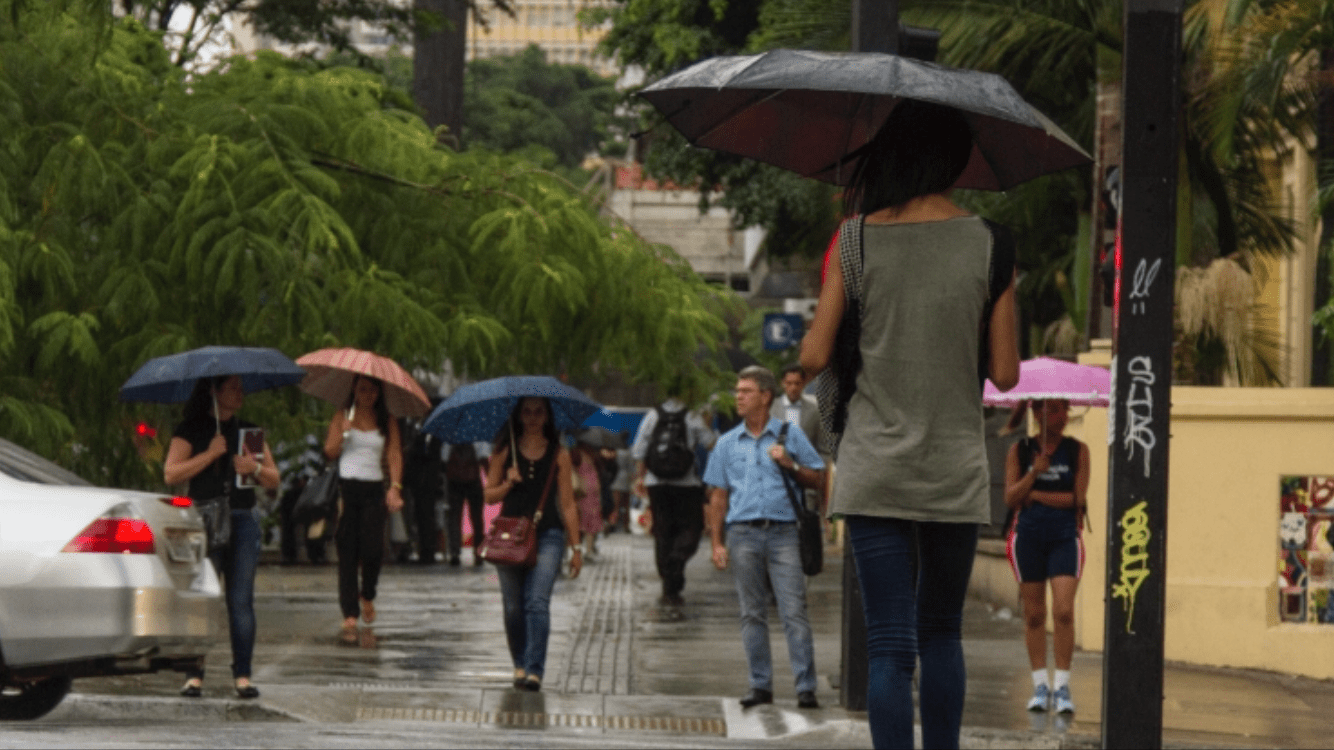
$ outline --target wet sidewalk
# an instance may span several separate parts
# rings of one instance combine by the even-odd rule
[[[379,620],[346,641],[340,638],[334,566],[262,566],[257,583],[258,640],[253,678],[264,695],[248,705],[235,700],[230,687],[228,644],[224,638],[211,652],[203,702],[176,698],[180,676],[167,674],[75,681],[76,694],[46,720],[63,721],[139,713],[168,719],[210,715],[229,720],[279,720],[374,725],[429,722],[447,733],[512,728],[543,730],[546,745],[566,736],[583,744],[594,735],[689,745],[870,747],[865,715],[842,710],[836,690],[841,631],[841,554],[829,549],[825,573],[810,580],[809,599],[822,708],[798,711],[780,622],[771,614],[776,703],[743,711],[736,702],[748,685],[731,576],[711,568],[705,543],[688,568],[684,607],[660,606],[650,538],[610,535],[577,581],[558,581],[552,607],[552,633],[543,692],[515,692],[501,620],[498,582],[491,566],[473,567],[466,551],[463,567],[402,565],[385,567],[377,600]],[[1163,740],[1170,746],[1328,747],[1334,706],[1334,684],[1261,673],[1168,667]],[[1020,621],[1010,613],[973,600],[965,612],[965,651],[969,672],[964,747],[1094,747],[1099,735],[1101,654],[1076,654],[1073,686],[1081,711],[1068,719],[1023,711],[1030,687]]]

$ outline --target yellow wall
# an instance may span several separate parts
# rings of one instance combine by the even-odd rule
[[[1334,389],[1173,387],[1170,429],[1165,657],[1169,660],[1205,665],[1263,669],[1324,679],[1334,678],[1334,626],[1281,623],[1278,616],[1279,482],[1284,475],[1334,475]],[[1107,409],[1091,409],[1080,419],[1072,419],[1068,433],[1088,443],[1092,455],[1089,516],[1095,532],[1086,536],[1086,569],[1076,600],[1076,643],[1085,650],[1102,650],[1103,641],[1107,530]]]

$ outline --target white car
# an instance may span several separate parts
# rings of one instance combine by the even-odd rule
[[[8,441],[0,440],[0,720],[35,719],[53,709],[69,691],[73,678],[188,669],[199,664],[215,639],[221,596],[217,574],[206,557],[203,525],[188,499],[162,494],[93,487],[76,475]]]

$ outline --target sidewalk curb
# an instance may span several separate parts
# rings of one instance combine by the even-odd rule
[[[257,701],[204,698],[194,699],[141,696],[124,696],[72,693],[42,721],[83,722],[120,721],[132,717],[135,722],[148,721],[173,722],[177,721],[302,722],[306,720],[285,711],[271,707]]]

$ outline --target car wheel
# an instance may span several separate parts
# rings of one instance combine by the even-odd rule
[[[51,677],[0,686],[0,720],[33,720],[45,715],[57,706],[71,689],[72,681],[70,677]]]

